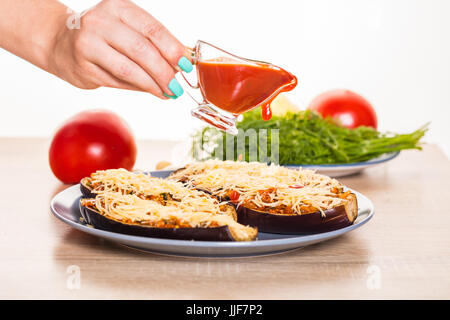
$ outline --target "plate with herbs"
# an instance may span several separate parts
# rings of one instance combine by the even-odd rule
[[[192,147],[192,155],[194,159],[200,161],[213,158],[232,160],[270,162],[290,167],[300,167],[313,169],[332,177],[340,177],[356,173],[368,168],[387,162],[397,157],[402,150],[414,149],[422,150],[422,139],[428,129],[428,123],[409,133],[380,132],[373,128],[363,126],[353,129],[346,128],[330,118],[324,118],[319,114],[309,110],[288,113],[274,116],[268,121],[261,120],[260,111],[256,109],[244,114],[242,120],[237,123],[238,135],[234,136],[209,127],[199,130],[194,136]]]

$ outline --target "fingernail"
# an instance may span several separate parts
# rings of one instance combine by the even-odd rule
[[[175,78],[173,78],[170,82],[168,86],[172,93],[178,97],[182,95],[184,92],[183,88],[181,86]]]
[[[178,66],[184,71],[188,73],[189,73],[193,70],[193,66],[192,63],[184,56],[180,58],[178,62]]]
[[[175,95],[172,96],[165,93],[163,93],[164,96],[168,98],[175,99],[178,97]]]

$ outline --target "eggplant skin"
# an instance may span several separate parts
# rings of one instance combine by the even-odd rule
[[[353,224],[357,216],[357,202],[355,194],[351,194],[346,205],[343,205],[324,211],[325,216],[319,211],[313,213],[301,215],[285,215],[273,214],[252,209],[241,206],[237,208],[238,222],[249,226],[257,227],[260,232],[287,234],[299,234],[327,232],[343,228]]]
[[[96,196],[96,194],[92,192],[92,189],[87,186],[84,182],[84,180],[83,178],[80,182],[80,189],[83,198],[95,198]]]
[[[80,204],[80,208],[83,212],[83,216],[87,221],[87,223],[98,229],[124,234],[147,237],[171,239],[184,240],[213,241],[237,241],[233,237],[228,226],[215,227],[211,228],[159,228],[142,225],[136,223],[132,224],[128,224],[105,217],[98,212],[90,208],[84,206]]]

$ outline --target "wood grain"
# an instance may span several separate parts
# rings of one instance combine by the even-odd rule
[[[0,142],[0,205],[1,211],[0,246],[0,298],[77,299],[81,298],[158,299],[330,299],[338,298],[377,299],[401,298],[450,299],[450,210],[448,203],[450,196],[450,162],[435,145],[426,146],[423,152],[407,151],[391,162],[368,170],[361,174],[341,179],[344,184],[361,192],[371,198],[376,208],[375,216],[367,225],[339,238],[288,253],[256,258],[218,259],[180,258],[145,253],[129,249],[74,230],[53,217],[49,209],[50,198],[66,187],[54,178],[48,166],[47,155],[49,141],[44,139],[2,138]],[[146,141],[139,143],[138,168],[153,169],[158,161],[170,159],[175,143]],[[80,270],[80,288],[72,287],[72,265]]]

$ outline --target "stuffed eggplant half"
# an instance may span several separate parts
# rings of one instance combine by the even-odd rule
[[[86,178],[82,179],[80,187],[84,197],[80,201],[80,208],[87,223],[99,229],[132,235],[186,240],[221,241],[248,241],[255,240],[257,236],[257,229],[240,224],[236,220],[236,212],[234,207],[226,203],[221,203],[215,198],[203,192],[189,189],[177,182],[152,177],[142,173],[133,173],[123,169],[99,171]]]
[[[356,219],[358,210],[356,195],[350,191],[345,191],[344,186],[334,179],[318,174],[311,170],[293,169],[274,165],[229,161],[208,160],[204,162],[190,164],[172,174],[169,179],[183,183],[188,187],[203,190],[215,196],[222,201],[228,201],[236,206],[239,223],[257,227],[259,231],[273,233],[296,234],[332,231],[351,225]]]

